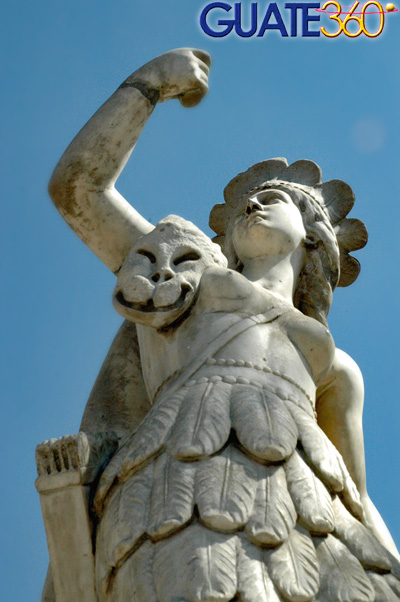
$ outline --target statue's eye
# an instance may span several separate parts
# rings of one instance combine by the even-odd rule
[[[268,195],[261,199],[259,199],[259,202],[263,205],[269,205],[274,204],[280,201],[281,200],[280,198],[276,196]]]
[[[180,256],[173,261],[173,264],[176,266],[180,264],[181,263],[188,261],[195,261],[200,259],[200,255],[198,253],[194,251],[190,251]]]
[[[268,190],[263,193],[259,194],[257,197],[258,202],[262,204],[263,205],[270,205],[278,203],[287,201],[287,200],[282,194],[280,191],[276,191]]]
[[[150,260],[151,263],[156,263],[156,258],[153,253],[150,252],[144,249],[141,249],[137,250],[137,253],[142,255],[146,257]]]

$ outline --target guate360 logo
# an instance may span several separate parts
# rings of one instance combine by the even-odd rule
[[[202,11],[200,15],[200,26],[207,35],[216,38],[221,38],[227,36],[233,32],[239,37],[248,38],[255,36],[262,37],[270,30],[279,31],[282,37],[320,37],[321,33],[328,38],[335,38],[343,34],[351,39],[364,35],[369,38],[376,38],[383,32],[385,24],[385,14],[399,12],[393,3],[389,3],[384,7],[378,0],[369,0],[362,4],[357,0],[351,6],[343,6],[336,0],[328,0],[322,5],[318,2],[286,2],[283,8],[279,8],[277,2],[270,2],[262,14],[256,1],[242,10],[242,3],[238,2],[233,5],[223,2],[210,2]],[[321,15],[326,15],[332,23],[326,26],[319,26]],[[316,14],[309,14],[313,10]]]

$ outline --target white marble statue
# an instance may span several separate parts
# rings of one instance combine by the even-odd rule
[[[367,494],[362,429],[363,382],[358,366],[335,346],[326,321],[334,288],[351,284],[359,273],[359,264],[348,252],[363,247],[368,237],[361,221],[346,217],[355,202],[351,187],[339,180],[322,183],[320,168],[305,159],[289,165],[283,158],[260,162],[234,178],[225,189],[225,203],[214,206],[209,223],[217,235],[213,242],[193,224],[171,214],[153,227],[125,201],[114,186],[156,104],[177,97],[185,107],[197,104],[206,93],[210,58],[203,50],[179,49],[160,56],[133,73],[83,128],[62,157],[50,182],[50,193],[61,214],[79,236],[118,277],[112,301],[125,320],[111,348],[87,404],[79,435],[43,443],[38,449],[39,487],[48,537],[55,590],[50,572],[42,600],[117,602],[379,602],[400,600],[400,565],[392,538]],[[61,505],[73,508],[70,518],[82,539],[68,542],[71,557],[85,555],[74,567],[63,560],[63,549],[57,545]]]

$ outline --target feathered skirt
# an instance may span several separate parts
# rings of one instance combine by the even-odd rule
[[[126,440],[104,471],[95,498],[95,506],[99,519],[96,540],[96,579],[100,602],[252,602],[398,602],[400,598],[400,566],[363,523],[363,512],[358,492],[337,450],[317,425],[312,402],[304,390],[282,374],[229,360],[216,369],[206,365],[177,391],[162,393],[137,431]]]

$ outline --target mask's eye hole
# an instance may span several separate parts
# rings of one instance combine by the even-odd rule
[[[150,252],[144,249],[141,249],[137,250],[137,253],[142,255],[146,257],[150,260],[151,263],[156,263],[156,258],[153,253]]]
[[[181,263],[188,261],[195,261],[200,259],[201,258],[199,254],[194,251],[190,251],[180,256],[173,261],[173,264],[176,266],[180,264]]]

